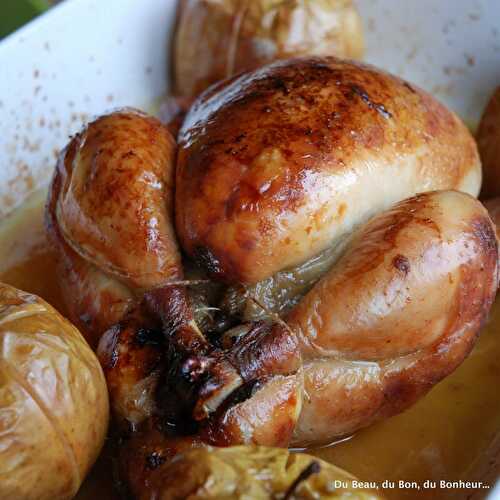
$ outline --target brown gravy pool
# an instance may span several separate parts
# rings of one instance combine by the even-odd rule
[[[361,431],[350,439],[326,448],[307,451],[342,467],[365,481],[417,481],[422,489],[389,489],[383,492],[388,499],[452,499],[481,498],[489,492],[486,488],[481,491],[423,489],[425,480],[482,480],[492,486],[500,469],[498,465],[500,446],[500,300],[494,307],[491,318],[471,356],[454,374],[441,383],[409,411]],[[43,227],[43,206],[45,191],[33,195],[23,206],[0,224],[0,280],[27,291],[38,294],[64,313],[61,295],[56,283],[55,258],[47,244]],[[77,496],[78,500],[113,499],[109,454],[104,453],[96,465]]]

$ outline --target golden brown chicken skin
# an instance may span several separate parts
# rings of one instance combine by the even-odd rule
[[[169,406],[179,404],[178,399],[162,400],[157,390],[166,381],[155,377],[156,392],[148,384],[149,411],[140,421],[136,419],[136,406],[122,405],[123,394],[138,394],[130,388],[131,375],[150,379],[159,346],[130,340],[134,326],[132,322],[109,331],[101,340],[100,353],[111,391],[113,409],[120,418],[139,426],[126,438],[120,452],[120,461],[124,477],[137,498],[142,498],[156,482],[162,468],[177,453],[198,446],[248,444],[275,446],[323,444],[406,409],[458,366],[471,350],[495,296],[498,277],[498,249],[494,226],[485,208],[471,196],[453,190],[422,194],[404,201],[375,217],[352,236],[342,255],[328,272],[284,319],[264,327],[256,325],[225,350],[214,349],[198,358],[208,366],[202,386],[194,385],[194,395],[206,401],[207,394],[226,390],[218,366],[228,362],[237,370],[243,382],[202,418],[186,415],[183,427],[170,420]],[[129,360],[141,361],[140,367],[123,370]],[[134,325],[138,333],[143,323]],[[107,342],[107,337],[123,340]],[[144,341],[150,334],[139,335]]]
[[[276,63],[209,89],[194,103],[180,131],[176,187],[176,230],[184,250],[217,278],[230,282],[255,283],[279,271],[306,261],[346,235],[374,214],[413,194],[436,189],[455,189],[477,195],[482,178],[476,144],[467,129],[455,115],[423,91],[375,68],[330,57],[297,59]]]
[[[258,378],[267,373],[295,370],[303,388],[297,424],[293,431],[292,444],[300,446],[327,442],[336,437],[351,433],[377,420],[399,412],[408,407],[460,364],[470,352],[495,296],[498,276],[498,249],[494,226],[483,205],[468,195],[453,190],[421,194],[402,202],[371,220],[355,234],[341,257],[329,271],[285,318],[285,323],[275,324],[269,334],[251,347],[253,355],[252,376]],[[234,426],[237,420],[240,429],[245,429],[246,418],[228,419],[236,406],[221,416],[217,412],[208,419],[208,425],[218,436],[226,433],[236,437]],[[246,367],[247,356],[233,356],[233,351],[244,351],[247,338],[243,337],[226,354],[235,366]],[[241,442],[252,442],[256,435],[240,433]],[[272,338],[280,338],[279,349],[268,348]],[[251,407],[252,398],[241,404]],[[296,354],[285,356],[285,348]]]
[[[285,318],[271,323],[255,323],[229,347],[193,351],[190,363],[201,370],[200,385],[192,379],[193,397],[197,399],[190,418],[201,439],[215,445],[250,443],[281,446],[323,443],[405,409],[456,368],[470,351],[495,296],[498,277],[498,249],[494,226],[485,208],[471,196],[453,190],[421,194],[402,202],[371,220],[352,236],[343,254],[327,273]],[[228,368],[238,379],[226,377]],[[168,398],[156,405],[172,404]],[[113,388],[117,382],[108,376]]]
[[[125,110],[101,117],[80,134],[76,136],[59,165],[58,173],[62,178],[55,208],[58,225],[66,241],[76,252],[90,262],[134,288],[147,289],[160,285],[168,279],[181,277],[180,257],[172,224],[174,168],[175,143],[168,131],[155,119],[134,111]]]
[[[74,308],[105,324],[111,317],[107,311],[83,300],[81,294],[102,276],[121,287],[115,296],[123,305],[117,323],[102,336],[98,352],[110,387],[112,408],[128,439],[122,449],[123,472],[139,491],[150,479],[148,466],[136,467],[138,457],[150,457],[155,450],[188,446],[250,444],[281,446],[326,443],[407,408],[459,365],[469,353],[491,306],[498,282],[498,246],[493,223],[484,207],[472,196],[479,192],[481,173],[475,142],[459,119],[424,92],[374,68],[331,58],[307,58],[278,63],[211,88],[190,110],[180,132],[175,184],[173,179],[175,146],[165,126],[137,112],[123,111],[100,118],[74,139],[60,160],[49,197],[48,220],[53,240],[71,270],[80,270],[74,285],[68,274],[60,274]],[[185,271],[192,268],[200,279],[185,279]],[[247,305],[251,303],[264,314],[256,317]],[[200,310],[210,317],[202,325]],[[95,287],[99,305],[102,288]],[[207,294],[195,293],[202,284]]]
[[[98,118],[72,139],[59,158],[49,193],[46,214],[48,231],[59,257],[59,278],[71,319],[82,328],[91,344],[95,346],[101,333],[124,317],[139,302],[143,291],[182,277],[180,255],[172,223],[175,144],[170,132],[157,120],[133,109],[126,109]]]
[[[405,409],[456,368],[470,352],[495,296],[498,276],[497,245],[493,225],[484,207],[470,196],[455,192],[437,192],[423,194],[403,202],[372,220],[360,230],[341,259],[288,316],[287,323],[299,337],[304,366],[304,390],[309,396],[304,403],[293,441],[301,444],[323,442],[333,434],[347,434],[377,419],[384,418]]]

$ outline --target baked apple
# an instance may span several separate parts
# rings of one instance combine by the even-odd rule
[[[105,382],[99,362],[78,330],[47,303],[35,296],[0,283],[0,498],[22,500],[49,500],[73,498],[101,450],[108,426],[108,396]]]

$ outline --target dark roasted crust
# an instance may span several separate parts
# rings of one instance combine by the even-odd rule
[[[143,314],[139,308],[127,315],[123,320],[107,330],[100,340],[97,352],[101,365],[105,374],[115,422],[118,426],[115,433],[121,430],[128,430],[129,426],[136,428],[144,421],[150,417],[156,409],[156,393],[160,376],[164,369],[165,357],[165,342],[159,322]],[[145,379],[149,382],[144,385]]]

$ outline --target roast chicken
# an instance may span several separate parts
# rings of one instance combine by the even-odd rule
[[[120,440],[122,476],[133,496],[147,498],[150,481],[177,452],[205,445],[222,446],[249,444],[286,447],[324,444],[408,408],[461,363],[473,347],[494,298],[498,281],[498,250],[495,226],[477,197],[481,184],[481,165],[474,140],[459,118],[419,88],[370,66],[329,57],[307,57],[278,62],[212,86],[195,101],[175,138],[161,122],[132,109],[120,110],[95,120],[71,140],[59,159],[47,203],[47,226],[60,260],[59,276],[73,321],[78,323],[97,350],[106,375]]]

